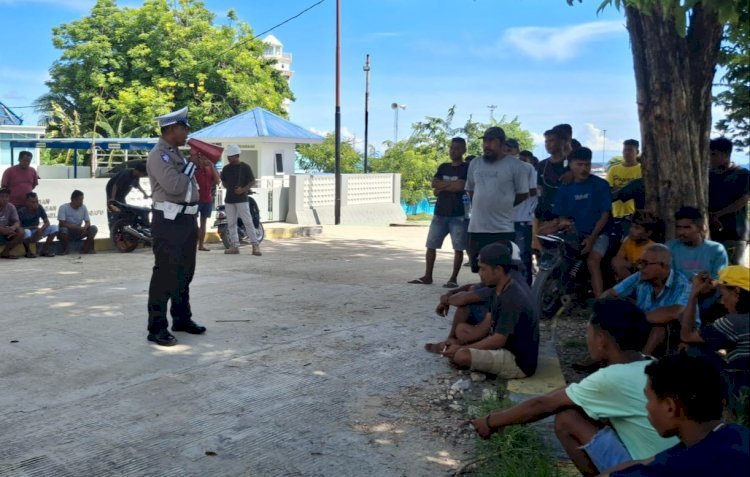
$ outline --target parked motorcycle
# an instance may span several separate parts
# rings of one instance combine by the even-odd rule
[[[217,229],[219,235],[225,248],[228,249],[232,247],[231,241],[229,236],[228,223],[224,204],[217,208],[216,218],[213,227]],[[248,201],[250,212],[256,232],[256,243],[262,242],[265,236],[263,225],[260,221],[260,212],[256,202],[251,196],[256,192],[249,190]],[[237,224],[239,239],[242,242],[252,243],[254,241],[248,235],[246,228],[241,219],[238,217]]]
[[[567,307],[577,299],[584,299],[591,293],[589,275],[585,259],[581,257],[582,243],[582,237],[572,228],[567,231],[561,232],[550,235],[537,235],[543,248],[542,256],[538,263],[539,270],[532,285],[532,293],[537,304],[542,318],[552,318],[563,306]]]
[[[115,248],[121,252],[125,253],[132,252],[141,243],[151,246],[152,240],[149,217],[151,210],[150,208],[140,207],[117,201],[113,201],[109,203],[109,208],[114,217],[112,223],[110,231]]]

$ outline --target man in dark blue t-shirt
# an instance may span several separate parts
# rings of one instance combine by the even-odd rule
[[[34,258],[38,255],[46,257],[54,257],[55,253],[52,250],[52,244],[58,233],[58,226],[49,222],[46,212],[39,204],[38,197],[35,192],[30,192],[26,194],[26,204],[18,209],[19,219],[24,232],[24,236],[23,245],[25,249],[25,256],[28,258]],[[47,238],[42,252],[40,253],[39,241],[45,237]],[[30,243],[36,243],[36,253],[31,252]]]
[[[745,476],[750,468],[750,430],[740,425],[723,423],[723,383],[719,372],[708,362],[700,358],[680,354],[668,356],[647,366],[645,370],[648,380],[645,392],[647,399],[646,407],[649,420],[662,437],[679,437],[680,443],[650,458],[640,461],[625,463],[601,475],[616,477],[693,477],[716,476],[726,477]]]
[[[591,174],[592,151],[588,148],[582,147],[573,151],[569,157],[569,166],[573,176],[573,182],[561,185],[557,192],[552,214],[555,218],[540,227],[540,233],[552,233],[572,226],[585,237],[581,254],[587,257],[587,264],[591,277],[594,296],[598,297],[604,292],[601,268],[601,261],[609,247],[608,225],[611,212],[611,192],[607,181]]]
[[[463,252],[466,248],[468,239],[467,230],[469,220],[465,216],[463,201],[465,183],[468,170],[468,163],[463,162],[463,156],[466,151],[466,143],[463,138],[457,137],[452,139],[449,151],[451,162],[440,164],[431,184],[437,200],[426,243],[426,263],[425,274],[421,277],[408,282],[415,284],[433,284],[432,276],[436,257],[436,250],[441,248],[445,237],[450,234],[454,255],[452,275],[443,287],[454,288],[458,286],[457,279],[463,260]]]

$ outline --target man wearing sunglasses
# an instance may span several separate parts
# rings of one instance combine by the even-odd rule
[[[679,316],[689,302],[691,286],[687,278],[671,266],[672,259],[670,250],[664,244],[655,244],[646,249],[636,266],[640,270],[605,292],[602,296],[625,297],[634,298],[636,304],[646,315],[647,319],[653,326],[643,353],[647,355],[661,355],[676,348],[679,344]]]

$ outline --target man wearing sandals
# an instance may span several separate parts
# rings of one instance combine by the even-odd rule
[[[7,259],[15,259],[19,257],[10,254],[11,250],[17,245],[22,243],[24,235],[16,208],[9,200],[10,196],[10,190],[6,188],[0,188],[0,245],[5,245],[3,249],[0,253],[0,258]]]
[[[466,150],[466,143],[463,138],[457,137],[452,139],[449,151],[451,162],[444,163],[439,166],[431,184],[437,199],[434,214],[430,226],[426,243],[426,264],[425,273],[422,277],[409,281],[409,283],[429,285],[433,283],[433,272],[437,249],[441,249],[445,236],[450,235],[454,252],[453,269],[451,277],[443,286],[447,288],[457,288],[457,276],[463,262],[463,252],[466,248],[468,219],[465,215],[463,200],[464,190],[469,165],[462,160]]]
[[[23,243],[25,250],[25,256],[28,258],[35,258],[39,253],[40,248],[39,243],[42,238],[47,238],[41,255],[47,257],[53,257],[56,255],[51,251],[52,244],[58,232],[58,226],[50,223],[44,208],[39,206],[38,198],[37,194],[33,192],[26,193],[26,205],[18,209],[18,213],[22,228],[24,229],[24,238]],[[31,243],[36,244],[36,254],[31,251]],[[40,220],[42,223],[40,227]]]

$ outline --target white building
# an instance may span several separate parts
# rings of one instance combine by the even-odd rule
[[[17,163],[18,155],[21,149],[11,151],[10,141],[15,140],[38,139],[44,136],[45,128],[41,126],[33,126],[23,125],[23,119],[11,110],[0,101],[0,169],[11,165]],[[32,165],[39,166],[39,148],[25,149],[33,153]],[[11,155],[14,156],[11,161]]]
[[[263,58],[271,60],[275,60],[274,68],[279,71],[288,81],[292,79],[293,73],[291,68],[292,56],[290,53],[283,53],[283,45],[274,35],[269,35],[262,40],[266,45]]]

